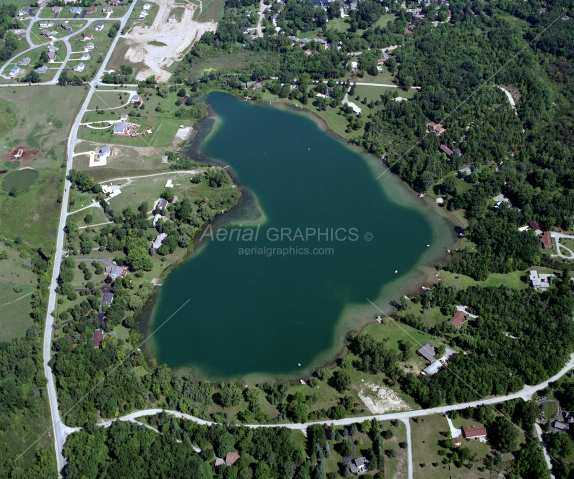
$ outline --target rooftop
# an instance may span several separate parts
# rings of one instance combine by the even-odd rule
[[[487,432],[485,427],[479,427],[463,426],[462,429],[463,433],[465,437],[466,438],[485,437]]]
[[[430,344],[428,343],[423,346],[417,350],[417,353],[425,359],[431,363],[435,361],[435,351],[434,347]]]
[[[457,328],[461,327],[460,326],[466,319],[467,314],[463,311],[457,311],[452,317],[449,321]]]

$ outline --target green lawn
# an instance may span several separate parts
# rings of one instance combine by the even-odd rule
[[[36,285],[28,285],[20,286],[21,292],[14,292],[15,284],[11,283],[0,282],[0,341],[9,341],[15,338],[24,337],[26,330],[32,325],[32,320],[30,315],[32,310],[30,302],[31,298],[31,293],[36,290]]]
[[[398,425],[396,427],[392,425],[390,421],[382,421],[381,426],[383,430],[391,430],[393,434],[392,438],[384,441],[383,450],[394,449],[397,453],[396,457],[392,458],[385,456],[384,470],[385,478],[407,478],[408,469],[407,448],[403,449],[399,447],[399,443],[403,442],[407,442],[406,431],[406,426],[402,421],[398,421]]]
[[[63,189],[63,171],[62,166],[66,157],[66,144],[69,128],[80,106],[86,92],[83,87],[62,88],[58,86],[52,87],[24,88],[13,89],[7,88],[0,89],[0,99],[9,105],[10,112],[0,110],[0,123],[16,119],[17,126],[0,137],[0,147],[11,150],[17,146],[25,145],[38,151],[36,157],[13,163],[4,163],[4,168],[13,169],[29,166],[39,171],[39,177],[32,187],[12,198],[4,192],[0,192],[0,233],[10,237],[21,236],[26,241],[38,246],[42,245],[49,250],[55,239],[58,215],[61,205],[57,200]]]
[[[543,408],[546,420],[553,420],[556,414],[556,404],[552,402],[547,402],[549,403],[543,403]]]
[[[407,98],[413,98],[415,93],[419,90],[412,88],[407,91],[402,89],[391,87],[367,86],[369,85],[362,86],[358,82],[352,100],[353,102],[357,103],[356,96],[359,96],[361,103],[366,96],[367,100],[367,103],[374,101],[381,100],[381,97],[389,92],[392,94],[396,92],[398,97]],[[362,103],[357,105],[362,108]]]
[[[454,285],[461,289],[466,289],[467,287],[476,285],[491,286],[497,287],[503,284],[512,288],[521,289],[529,287],[527,283],[523,283],[520,278],[525,275],[528,275],[528,270],[524,271],[517,271],[507,274],[500,274],[496,273],[490,274],[485,281],[477,281],[467,276],[457,273],[452,273],[445,271],[441,271],[439,278],[446,285]],[[539,267],[535,269],[542,271]]]
[[[205,0],[202,4],[202,9],[201,13],[197,8],[193,19],[196,21],[203,22],[212,21],[219,22],[222,16],[225,0]]]
[[[443,457],[438,455],[439,447],[438,442],[447,438],[440,433],[449,430],[448,424],[444,415],[433,415],[419,418],[419,423],[416,423],[413,419],[409,419],[410,423],[413,459],[413,467],[414,477],[428,479],[442,479],[446,477],[451,477],[449,473],[449,468],[441,463]]]

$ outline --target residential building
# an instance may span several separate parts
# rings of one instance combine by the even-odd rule
[[[47,67],[48,66],[44,65],[34,70],[37,72],[35,73],[41,74],[46,73],[47,69]]]
[[[240,457],[239,453],[235,452],[228,452],[225,458],[225,464],[228,466],[233,466],[240,458]]]
[[[83,53],[80,59],[80,60],[85,61],[90,59],[91,57],[90,53],[86,53],[88,52],[84,53]]]
[[[454,440],[455,447],[460,447],[461,445],[461,440],[460,436],[457,436]]]
[[[89,7],[88,9],[87,7],[86,13],[88,14],[95,13],[97,12],[97,8],[95,7]]]
[[[453,315],[449,321],[458,329],[464,321],[466,321],[467,317],[467,313],[465,311],[461,311],[459,310]]]
[[[85,44],[83,50],[86,51],[90,51],[94,49],[94,44],[93,42],[89,42]]]
[[[10,75],[11,77],[17,74],[20,70],[20,69],[16,64],[10,71]]]
[[[445,153],[448,157],[452,156],[453,152],[450,148],[445,145],[440,145],[439,150]]]
[[[53,62],[55,59],[55,53],[50,51],[48,53],[48,60],[49,62]]]
[[[439,124],[432,122],[427,125],[427,126],[429,130],[438,135],[441,135],[446,131],[444,127],[439,123]]]
[[[109,146],[105,146],[101,148],[98,155],[99,158],[105,158],[110,155],[111,155],[112,151],[111,147]]]
[[[127,114],[124,114],[120,115],[120,120],[125,122],[126,121],[128,120],[128,116]]]
[[[152,7],[151,6],[149,3],[145,3],[147,4],[144,4],[142,8],[144,9],[142,10],[148,10]]]
[[[142,10],[143,11],[140,11],[138,18],[141,19],[143,19],[147,16],[147,12]]]
[[[45,37],[51,37],[51,32],[49,30],[45,29],[44,28],[41,32],[41,35]]]
[[[527,224],[536,232],[541,232],[541,228],[540,227],[536,221],[531,221]]]
[[[51,27],[55,24],[51,21],[40,21],[38,25],[39,29]]]
[[[428,343],[423,346],[417,350],[417,353],[427,361],[432,364],[435,360],[435,350],[433,346]]]
[[[71,7],[70,9],[70,13],[79,14],[83,13],[82,12],[82,7]]]
[[[568,432],[569,430],[570,425],[559,421],[556,421],[554,424],[554,428],[559,430],[560,431]]]
[[[98,32],[102,30],[103,30],[104,26],[104,24],[103,23],[99,23],[94,27],[94,31],[98,31]]]
[[[93,344],[94,348],[99,348],[102,341],[104,337],[104,333],[103,330],[99,329],[97,329],[94,333],[93,340]]]
[[[26,57],[24,58],[18,62],[18,65],[23,66],[28,66],[32,58]]]
[[[166,233],[162,233],[158,235],[152,244],[152,248],[157,250],[158,249],[162,246],[163,242],[168,235]]]
[[[111,7],[103,7],[103,13],[109,14],[113,13],[113,8]]]
[[[162,198],[158,201],[157,206],[157,207],[163,210],[164,209],[168,207],[169,203],[165,198]]]
[[[242,33],[244,34],[248,34],[249,32],[249,30],[245,27],[242,28]]]
[[[63,8],[59,6],[55,6],[51,8],[52,12],[56,14],[60,13],[62,9]]]
[[[550,231],[546,231],[540,235],[539,238],[543,248],[552,248],[552,239]]]
[[[28,15],[28,8],[24,8],[19,11],[19,16],[24,16]]]
[[[360,474],[366,472],[367,470],[368,465],[369,461],[364,457],[361,456],[351,460],[350,465],[351,473],[356,473]]]
[[[92,40],[94,36],[92,33],[84,33],[83,36],[82,41]]]
[[[114,264],[110,266],[106,266],[105,271],[108,275],[112,277],[112,279],[116,279],[118,277],[123,276],[127,273],[127,269],[121,266],[119,266]]]
[[[70,22],[66,21],[64,22],[59,26],[63,29],[66,29],[71,28],[69,23]]]
[[[167,21],[169,23],[175,23],[176,21],[176,17],[174,16],[170,16]]]
[[[48,46],[48,52],[54,52],[54,53],[59,51],[59,48],[54,46],[53,44],[52,44]]]
[[[130,127],[125,123],[123,122],[119,122],[115,124],[113,130],[113,134],[126,134],[126,130]]]
[[[141,105],[143,102],[142,98],[139,95],[135,94],[137,95],[133,95],[130,100],[130,103],[133,104]]]
[[[549,288],[552,283],[552,279],[551,278],[555,275],[551,274],[539,274],[536,270],[531,270],[529,277],[532,287],[535,289],[545,290]]]
[[[487,432],[485,427],[479,427],[463,426],[462,429],[463,434],[466,439],[472,439],[485,440]]]
[[[85,66],[83,62],[81,62],[73,67],[73,71],[78,72],[82,72],[84,70]]]
[[[101,304],[103,305],[104,303],[108,305],[110,307],[113,301],[114,295],[112,288],[108,286],[105,286],[101,288],[101,289],[103,293],[103,296]]]
[[[458,171],[460,177],[465,178],[469,176],[472,172],[469,166]]]
[[[13,152],[13,157],[17,159],[20,158],[23,154],[23,149],[18,149]]]

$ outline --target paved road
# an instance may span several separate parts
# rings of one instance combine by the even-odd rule
[[[559,240],[561,238],[565,238],[574,239],[574,236],[564,234],[556,232],[551,232],[551,237],[555,239],[557,250],[558,256],[567,259],[574,259],[574,252],[560,243]],[[561,250],[566,250],[569,254],[569,256],[565,255]]]
[[[65,426],[60,416],[54,380],[51,369],[48,364],[51,358],[51,337],[54,319],[52,313],[56,306],[56,294],[57,280],[63,255],[64,235],[64,227],[67,215],[67,206],[69,202],[69,193],[71,185],[68,179],[68,174],[73,165],[74,149],[76,142],[79,125],[84,114],[96,89],[95,88],[103,74],[110,57],[119,39],[121,30],[129,18],[137,0],[133,1],[128,11],[120,20],[121,26],[94,80],[89,84],[90,90],[71,128],[68,140],[68,158],[66,168],[65,188],[60,215],[58,232],[55,250],[54,265],[50,287],[50,291],[48,300],[46,324],[44,334],[43,349],[44,372],[47,379],[47,387],[51,413],[56,454],[59,477],[62,477],[62,470],[66,462],[62,453],[66,436],[79,429]]]

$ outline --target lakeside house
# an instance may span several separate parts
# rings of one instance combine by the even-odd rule
[[[115,265],[117,264],[111,264],[113,265],[106,266],[105,271],[108,275],[108,277],[110,277],[114,280],[118,277],[122,277],[126,275],[128,271],[127,270],[127,269],[121,266]],[[113,294],[112,297],[113,299]]]
[[[466,322],[467,316],[467,312],[458,310],[451,318],[449,321],[451,323],[458,329],[465,320]]]
[[[462,430],[463,434],[466,439],[476,439],[482,441],[483,443],[486,439],[487,434],[486,429],[487,428],[480,426],[481,427],[464,426],[463,425]]]
[[[152,248],[156,250],[160,248],[162,246],[163,242],[168,235],[166,233],[162,233],[158,235],[152,244]]]
[[[535,269],[530,271],[529,279],[533,288],[536,289],[545,290],[549,288],[552,283],[552,279],[551,278],[555,275],[551,274],[539,274]]]

